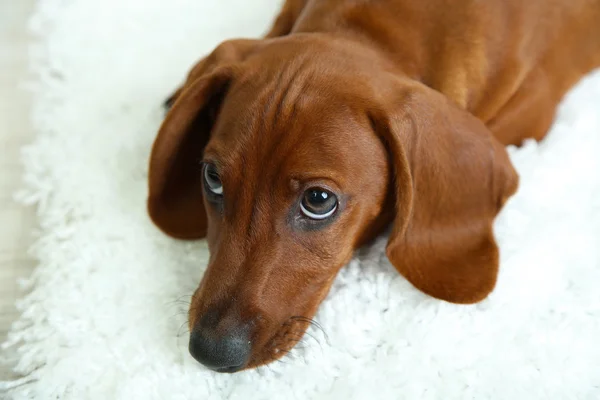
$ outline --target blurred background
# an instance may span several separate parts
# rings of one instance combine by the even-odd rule
[[[10,325],[17,315],[14,303],[18,295],[17,279],[29,276],[33,267],[33,260],[28,257],[27,250],[31,242],[31,236],[34,225],[34,210],[22,207],[13,201],[13,194],[20,186],[21,178],[20,147],[30,141],[32,134],[29,121],[29,96],[24,88],[27,75],[27,57],[29,38],[27,30],[27,21],[35,0],[0,0],[0,343],[5,340]],[[11,376],[6,368],[0,365],[0,381]]]

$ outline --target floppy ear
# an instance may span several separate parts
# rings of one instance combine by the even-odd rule
[[[236,40],[223,43],[211,54],[195,66],[183,87],[179,90],[155,140],[150,157],[148,211],[153,222],[166,233],[176,238],[187,239],[203,238],[206,234],[207,220],[203,202],[203,188],[199,162],[210,137],[210,133],[222,101],[235,72],[235,64],[245,57],[255,46],[256,40]]]
[[[227,64],[231,64],[242,60],[248,56],[257,46],[260,40],[252,39],[231,39],[223,42],[215,48],[213,52],[206,57],[200,60],[190,71],[183,86],[177,89],[165,100],[163,105],[167,111],[170,110],[185,88],[193,83],[198,79],[211,73],[217,68]]]
[[[429,295],[454,303],[472,303],[484,299],[494,288],[498,272],[499,254],[493,233],[493,221],[507,199],[517,190],[518,178],[505,149],[493,136],[480,120],[457,106],[441,94],[417,82],[403,82],[400,89],[388,98],[372,118],[377,130],[381,132],[389,148],[395,172],[394,188],[396,199],[396,214],[386,252],[390,261],[413,285]]]

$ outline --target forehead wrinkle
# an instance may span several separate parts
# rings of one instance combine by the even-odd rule
[[[262,110],[263,114],[259,126],[263,129],[259,129],[261,138],[260,143],[255,149],[253,161],[260,166],[256,171],[259,175],[254,177],[256,182],[266,182],[277,181],[281,165],[285,162],[285,157],[277,158],[279,154],[284,155],[288,148],[293,148],[302,137],[290,134],[292,123],[297,111],[298,100],[302,95],[311,74],[306,72],[306,59],[302,58],[300,62],[295,63],[296,68],[283,68],[268,89],[272,89]],[[273,196],[277,188],[277,184],[270,184],[261,192]],[[266,123],[269,119],[273,121],[270,124]],[[261,145],[266,141],[270,145]]]
[[[306,67],[308,63],[307,57],[303,57],[298,61],[296,62],[285,71],[286,79],[282,80],[283,83],[278,86],[280,90],[279,100],[276,108],[274,112],[273,124],[272,129],[275,130],[283,123],[289,121],[290,112],[283,113],[284,110],[289,110],[291,106],[293,112],[296,101],[301,93],[307,82],[312,74],[310,69]],[[296,66],[292,70],[292,66]],[[283,108],[285,104],[287,107]]]
[[[268,136],[264,134],[268,132],[267,126],[267,122],[270,116],[274,122],[277,118],[277,112],[278,106],[275,107],[275,111],[271,112],[269,111],[273,108],[273,104],[280,104],[277,100],[277,95],[283,81],[282,77],[286,71],[284,69],[280,69],[277,74],[275,79],[270,78],[266,87],[266,99],[263,103],[264,103],[260,117],[260,125],[263,135],[261,136]],[[273,131],[272,126],[270,131]]]
[[[319,178],[328,178],[343,186],[348,177],[344,172],[358,166],[352,164],[352,158],[348,155],[353,154],[352,145],[363,140],[359,138],[345,139],[352,136],[365,134],[360,123],[347,105],[327,104],[323,106],[311,102],[308,108],[318,108],[319,113],[309,111],[308,114],[316,114],[320,116],[335,115],[336,118],[322,117],[314,121],[312,125],[307,128],[302,136],[298,135],[295,142],[289,147],[283,160],[289,162],[290,166],[289,172],[291,177],[305,180]],[[297,142],[302,139],[302,143]]]
[[[274,198],[274,192],[279,189],[280,179],[285,163],[298,158],[298,149],[305,148],[300,142],[309,139],[318,141],[311,148],[317,147],[326,149],[332,146],[326,136],[335,136],[340,123],[338,115],[347,114],[327,100],[334,94],[324,88],[311,84],[312,68],[306,68],[307,58],[302,58],[285,68],[280,69],[275,80],[262,72],[249,74],[233,85],[227,96],[228,110],[237,110],[229,121],[221,122],[219,132],[226,140],[219,141],[219,153],[223,158],[224,169],[231,170],[226,173],[229,179],[231,197],[229,211],[238,216],[238,210],[244,209],[243,218],[247,237],[255,235],[256,220],[263,212],[258,203],[264,198]],[[334,155],[339,155],[339,149],[334,146],[332,151],[326,151],[321,162],[310,162],[312,171],[324,173],[323,179],[329,177],[337,170],[332,162]],[[297,115],[319,117],[310,122],[304,119],[296,120]],[[337,115],[333,120],[323,119],[328,115]],[[320,163],[323,168],[313,168]],[[303,128],[310,130],[302,133]]]
[[[251,168],[252,172],[244,172],[240,187],[241,191],[238,197],[244,204],[250,215],[247,221],[246,244],[250,248],[260,242],[266,242],[269,234],[276,231],[281,209],[277,206],[281,204],[271,200],[276,198],[275,193],[279,188],[280,166],[284,164],[286,159],[286,151],[278,151],[270,155],[272,162],[261,162],[256,158],[252,159],[259,168]],[[281,135],[283,140],[279,142],[281,146],[288,142],[287,148],[291,151],[302,138],[295,135]],[[287,203],[283,214],[287,214]],[[262,156],[269,156],[267,152]]]
[[[214,137],[207,148],[206,153],[215,157],[215,161],[221,168],[224,176],[235,182],[240,182],[243,177],[247,177],[251,172],[253,162],[259,164],[255,158],[259,157],[263,135],[262,116],[260,105],[265,103],[265,99],[270,96],[271,88],[275,83],[271,81],[267,82],[268,86],[259,91],[251,77],[247,77],[233,85],[225,100],[224,109],[220,114],[221,119],[217,121],[214,131]],[[252,93],[252,98],[249,98],[248,93]],[[225,115],[232,115],[227,119]],[[233,112],[226,112],[230,110],[236,110]]]
[[[315,178],[328,178],[339,184],[343,183],[343,175],[335,168],[342,161],[346,161],[339,152],[339,148],[329,142],[325,137],[331,137],[336,135],[339,123],[332,124],[330,119],[322,119],[308,122],[304,120],[295,121],[294,117],[299,111],[304,110],[304,115],[320,115],[323,110],[323,96],[308,85],[311,74],[307,74],[301,79],[294,79],[295,85],[288,85],[285,97],[281,100],[291,103],[291,107],[286,107],[286,110],[290,110],[280,121],[278,128],[271,131],[271,135],[277,135],[272,145],[261,154],[262,160],[260,177],[266,182],[272,182],[262,193],[269,193],[274,199],[275,191],[279,189],[278,184],[283,184],[288,188],[287,181],[291,176],[281,176],[282,172],[286,171],[285,164],[298,159],[303,159],[302,154],[306,153],[306,145],[301,145],[316,137],[317,143],[313,143],[309,150],[330,148],[323,157],[324,161],[315,169],[315,163],[299,163],[303,169],[296,175],[305,180],[307,176]],[[334,115],[342,114],[337,108],[330,105],[326,105],[332,112],[323,114]],[[300,73],[296,73],[294,77],[299,77]],[[312,108],[320,112],[313,112]],[[343,158],[338,161],[338,156]],[[310,170],[306,171],[307,166]]]
[[[282,155],[278,159],[274,159],[275,163],[274,167],[272,170],[274,174],[276,174],[275,178],[281,178],[280,174],[284,170],[283,167],[285,163],[291,159],[290,153],[295,152],[299,141],[300,142],[303,138],[299,135],[289,135],[290,140],[283,141],[280,146],[283,147],[287,142],[287,146],[278,152]],[[272,195],[275,190],[275,185],[272,185],[271,190]]]
[[[248,93],[251,93],[251,98],[246,100],[242,108],[246,111],[243,117],[238,119],[241,123],[246,125],[243,133],[240,137],[240,150],[249,154],[259,154],[260,149],[264,147],[263,143],[266,138],[265,119],[269,105],[273,102],[274,89],[277,85],[277,80],[268,79],[264,82],[257,85],[255,81],[253,81],[251,76],[243,85],[246,89]],[[257,81],[261,78],[255,78]],[[261,103],[264,106],[260,107]]]
[[[298,122],[293,125],[295,117],[299,110],[303,108],[303,104],[311,103],[311,99],[307,100],[306,97],[312,97],[305,92],[307,80],[305,79],[297,83],[295,90],[289,90],[287,98],[291,104],[291,111],[285,116],[288,118],[282,118],[277,131],[280,132],[278,141],[274,143],[270,152],[265,155],[268,157],[272,157],[273,163],[263,163],[263,165],[268,166],[270,170],[271,179],[277,182],[278,178],[282,178],[281,175],[285,163],[292,159],[293,154],[297,152],[302,141],[306,139],[306,134],[295,134],[294,130],[304,130],[303,122]],[[271,185],[270,190],[271,195],[273,195],[277,185]],[[273,157],[279,153],[280,157]],[[289,177],[282,177],[285,179]]]
[[[243,128],[234,139],[235,143],[233,146],[227,143],[229,166],[233,167],[231,176],[232,184],[235,188],[232,194],[230,216],[240,228],[240,233],[244,235],[244,240],[246,247],[251,245],[261,233],[260,224],[256,222],[268,214],[268,205],[264,201],[264,197],[266,181],[262,170],[263,162],[262,163],[264,143],[268,138],[267,125],[262,117],[268,108],[260,104],[272,102],[275,97],[272,88],[276,85],[276,81],[269,81],[267,85],[254,100],[254,106],[247,108],[245,114],[251,118],[243,117],[238,120],[245,125],[237,128]]]
[[[265,114],[272,110],[277,93],[276,87],[282,79],[274,79],[264,80],[259,77],[249,75],[246,79],[239,81],[228,94],[227,109],[238,109],[240,104],[244,104],[239,114],[225,112],[220,115],[233,115],[227,120],[221,120],[217,129],[220,139],[213,142],[207,153],[217,157],[216,163],[222,168],[224,184],[229,186],[226,211],[229,218],[233,219],[240,228],[245,227],[243,234],[247,245],[258,232],[256,220],[263,214],[260,196],[265,193],[263,172],[261,167],[268,138],[272,136],[265,118]],[[252,99],[247,95],[251,93]],[[282,77],[283,72],[278,75]]]
[[[264,118],[265,136],[269,136],[271,140],[270,146],[262,148],[262,157],[269,157],[273,154],[277,154],[277,150],[286,140],[290,130],[291,123],[296,113],[296,104],[298,99],[302,93],[305,83],[310,76],[310,73],[304,73],[306,70],[306,58],[302,58],[300,61],[280,71],[275,89],[269,99],[270,103],[265,105]],[[267,130],[266,121],[270,119],[271,121],[268,133]]]
[[[242,237],[243,246],[247,254],[258,254],[260,250],[268,249],[269,238],[276,232],[279,219],[279,215],[273,213],[274,204],[271,200],[272,198],[266,194],[269,191],[263,190],[270,185],[266,179],[258,182],[252,182],[249,180],[243,180],[238,197],[241,201],[243,207],[239,207],[232,213],[232,217],[238,227],[238,232]]]
[[[262,147],[261,142],[264,138],[264,122],[267,105],[272,104],[273,89],[277,84],[277,79],[270,79],[262,70],[257,73],[249,73],[234,81],[223,101],[222,108],[214,130],[220,139],[211,144],[219,148],[219,154],[230,163],[234,163],[239,154],[252,154]]]

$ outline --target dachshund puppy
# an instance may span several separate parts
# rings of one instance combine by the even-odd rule
[[[417,288],[434,297],[454,303],[473,303],[482,300],[494,289],[500,257],[491,225],[505,202],[517,190],[518,178],[504,147],[530,138],[542,139],[552,123],[555,110],[564,93],[586,73],[600,64],[600,0],[377,0],[288,0],[267,37],[259,40],[242,39],[225,41],[193,68],[185,84],[171,97],[172,106],[156,138],[150,161],[148,210],[153,222],[167,234],[180,239],[207,238],[211,254],[209,265],[192,299],[189,315],[191,356],[218,372],[233,372],[265,364],[285,354],[303,334],[341,267],[351,259],[353,251],[391,227],[386,255],[397,270]]]

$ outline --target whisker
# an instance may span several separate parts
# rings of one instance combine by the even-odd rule
[[[183,302],[187,304],[190,304],[191,302],[192,295],[181,295],[173,300],[166,302],[167,305],[176,303],[181,302]],[[183,300],[184,297],[189,297],[189,301]]]
[[[330,344],[328,335],[327,334],[321,324],[316,321],[313,319],[307,317],[301,316],[292,316],[290,319],[299,321],[307,323],[310,325],[315,327],[320,330],[323,334],[328,345]]]
[[[283,344],[286,345],[287,348],[289,343],[292,343],[289,347],[290,350],[296,348],[300,349],[305,350],[309,347],[307,343],[303,341],[299,341],[295,339],[292,339],[288,341]]]
[[[262,368],[264,366],[260,365],[262,366],[257,366],[256,369],[257,373],[260,375],[264,377],[264,374]]]
[[[191,302],[190,300],[178,299],[171,301],[166,304],[190,304]]]
[[[303,344],[300,345],[296,344],[293,347],[293,349],[306,350],[308,347]]]
[[[171,318],[173,318],[183,315],[185,315],[183,316],[187,315],[187,311],[181,310],[175,313],[176,314],[171,315]]]
[[[284,353],[282,357],[283,358],[289,357],[293,361],[297,360],[296,359],[295,356],[292,352],[292,349],[288,349],[290,350],[283,350],[282,352]]]
[[[273,370],[271,364],[270,366],[270,362],[264,365],[267,366],[272,373],[275,374],[275,371]]]
[[[273,359],[270,361],[278,362],[286,365],[290,365],[290,364],[280,359]]]
[[[303,316],[293,316],[289,319],[297,320],[309,323],[309,324],[317,326],[317,327],[322,328],[320,324],[316,321],[313,319]]]
[[[318,342],[319,342],[317,338],[307,330],[303,331],[305,332],[302,332],[303,335],[307,335],[308,336],[314,340]]]
[[[308,345],[308,343],[306,341],[302,340],[302,335],[298,335],[294,337],[293,338],[290,334],[290,338],[286,343],[294,342],[295,343],[293,346],[296,344],[300,343],[301,344]]]
[[[312,335],[310,332],[306,331],[305,330],[304,334],[307,335],[319,344],[319,345],[322,350],[322,345],[321,343],[316,336]]]
[[[188,321],[184,321],[179,328],[177,332],[177,333],[176,337],[178,338],[182,336],[182,335],[181,331],[184,326],[188,324]],[[185,331],[183,332],[189,333],[189,327],[186,327]]]
[[[313,319],[307,317],[301,316],[292,316],[291,319],[305,322],[311,324],[309,325],[313,325],[319,329],[323,330],[322,326],[318,322]]]

